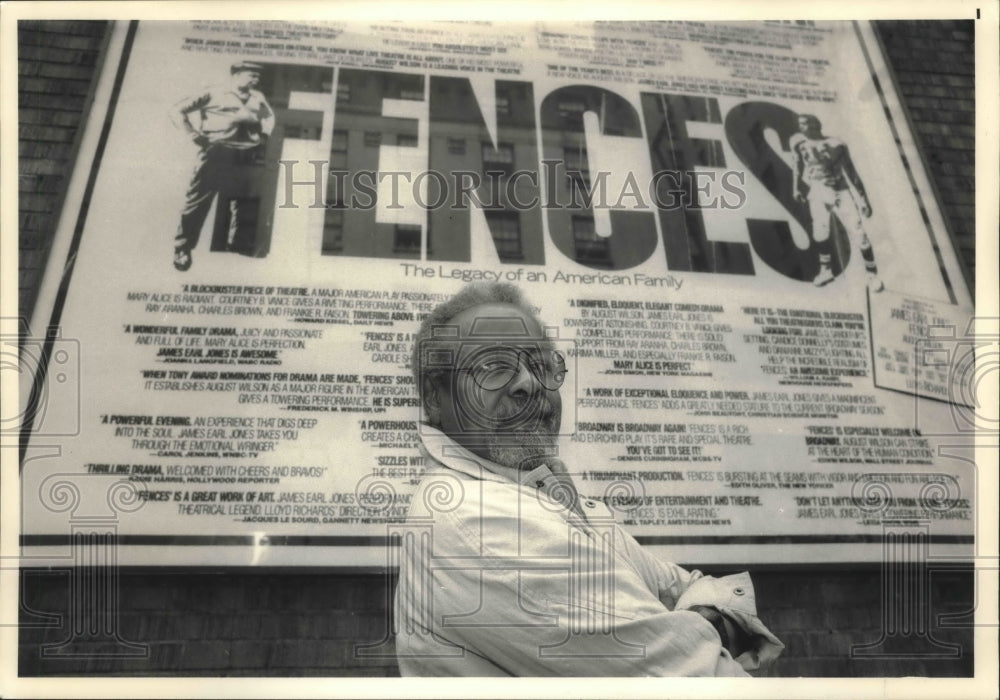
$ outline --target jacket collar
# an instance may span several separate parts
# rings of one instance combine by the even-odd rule
[[[512,482],[519,485],[534,486],[554,475],[548,464],[544,463],[527,472],[498,464],[475,454],[438,429],[422,424],[420,428],[421,445],[420,449],[425,458],[476,479],[501,482]]]

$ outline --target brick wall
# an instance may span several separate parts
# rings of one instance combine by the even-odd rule
[[[379,640],[387,625],[387,595],[392,583],[383,576],[336,573],[230,571],[219,573],[168,570],[121,572],[118,629],[123,639],[147,645],[147,656],[73,659],[42,654],[46,645],[57,645],[70,637],[70,580],[66,571],[23,571],[19,665],[22,675],[393,675],[398,672],[391,659],[359,661],[352,652],[356,644]],[[23,22],[19,23],[20,215],[20,315],[30,315],[58,216],[106,26],[104,22]],[[850,645],[877,641],[881,626],[880,571],[872,567],[757,572],[755,576],[762,616],[790,647],[770,674],[784,676],[971,675],[971,629],[930,629],[938,640],[962,646],[958,659],[851,659]],[[970,275],[974,274],[974,195],[972,22],[894,22],[877,25],[959,250]],[[935,573],[931,589],[934,615],[972,609],[972,575],[967,572]],[[894,641],[911,651],[928,640],[923,636]],[[62,613],[62,621],[46,623],[43,614]]]
[[[30,318],[71,171],[83,120],[89,106],[90,95],[108,22],[94,21],[20,21],[18,25],[19,211],[19,315],[26,320]]]
[[[66,572],[24,571],[22,590],[22,622],[41,621],[40,614],[62,614],[62,623],[20,629],[20,675],[134,675],[393,676],[399,673],[393,658],[358,658],[354,647],[380,642],[390,627],[388,596],[394,585],[385,575],[235,571],[214,574],[185,571],[125,572],[121,574],[118,630],[124,640],[148,646],[140,657],[60,658],[42,650],[72,639],[69,603],[69,577]],[[754,576],[761,616],[786,644],[786,652],[767,676],[971,676],[973,672],[972,631],[969,627],[944,629],[936,624],[937,615],[965,613],[973,608],[972,577],[969,571],[932,572],[929,606],[912,609],[915,616],[925,612],[930,636],[895,637],[882,652],[907,653],[926,651],[944,653],[931,640],[960,646],[959,658],[852,658],[851,647],[879,641],[882,635],[881,573],[877,567],[846,567],[756,572]],[[122,647],[82,645],[78,648],[122,653]],[[732,572],[707,570],[718,575]]]
[[[965,269],[970,288],[974,293],[975,253],[975,136],[974,20],[956,20],[952,21],[887,21],[875,23],[895,76],[898,87],[914,128],[915,135],[940,196],[943,210]]]
[[[124,641],[145,644],[148,650],[129,658],[129,648],[71,634],[69,572],[30,570],[22,571],[22,624],[19,659],[20,675],[273,675],[378,676],[399,675],[390,645],[387,659],[354,658],[354,646],[380,642],[388,629],[387,611],[390,583],[384,575],[355,575],[339,573],[298,573],[294,571],[198,573],[183,570],[124,571],[119,581],[120,599],[117,629]],[[81,658],[63,658],[43,650],[48,644],[57,646],[69,639],[83,642],[72,649],[103,653]],[[62,622],[49,626],[30,626],[30,622],[43,622],[42,614],[62,614]]]

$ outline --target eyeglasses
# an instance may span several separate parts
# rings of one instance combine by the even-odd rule
[[[507,346],[489,346],[474,350],[454,371],[467,371],[479,387],[485,390],[494,391],[504,388],[517,376],[522,363],[545,388],[551,390],[558,389],[564,382],[568,371],[565,355],[557,350],[544,350],[540,348],[515,348]]]

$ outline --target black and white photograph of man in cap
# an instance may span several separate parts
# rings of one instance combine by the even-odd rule
[[[193,263],[193,253],[212,204],[217,198],[212,250],[245,252],[243,242],[252,238],[256,224],[259,199],[255,191],[263,165],[263,151],[275,123],[274,113],[266,98],[258,89],[262,66],[242,60],[230,66],[230,83],[207,88],[176,103],[171,111],[172,120],[199,147],[174,244],[174,267],[180,271],[187,271]]]

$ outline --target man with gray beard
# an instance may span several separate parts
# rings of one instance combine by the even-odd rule
[[[395,600],[396,651],[402,675],[451,676],[740,676],[777,657],[784,645],[757,618],[753,586],[747,573],[715,579],[654,558],[617,524],[605,503],[579,494],[557,446],[563,411],[560,390],[569,374],[569,356],[545,330],[517,288],[506,284],[473,284],[429,313],[414,341],[413,368],[422,404],[421,441],[428,468],[412,500],[406,525],[400,529],[399,578]]]

